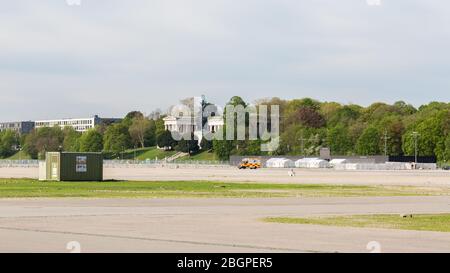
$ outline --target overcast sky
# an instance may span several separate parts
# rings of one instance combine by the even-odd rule
[[[376,101],[394,102],[401,99],[416,105],[435,100],[449,102],[450,95],[450,0],[381,0],[381,6],[369,6],[366,0],[81,0],[81,6],[69,6],[65,0],[1,0],[0,18],[0,121],[92,116],[96,114],[106,117],[121,116],[134,109],[148,113],[157,108],[165,109],[185,97],[205,94],[210,101],[223,104],[233,95],[239,95],[250,102],[258,98],[276,96],[288,99],[305,97],[366,105]]]

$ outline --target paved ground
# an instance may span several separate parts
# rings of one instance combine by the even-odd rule
[[[106,179],[130,180],[153,181],[166,181],[170,180],[174,181],[185,180],[204,180],[246,182],[289,183],[311,183],[334,184],[385,185],[406,185],[429,186],[446,186],[450,187],[450,172],[448,171],[344,171],[326,170],[296,170],[296,177],[288,177],[288,170],[281,169],[240,170],[231,167],[227,168],[206,168],[201,168],[105,168],[104,173]],[[0,168],[0,178],[38,178],[38,168]]]
[[[294,198],[272,199],[6,199],[0,200],[0,252],[68,252],[65,247],[69,241],[79,241],[82,252],[311,252],[368,252],[366,247],[369,241],[379,241],[384,252],[450,252],[450,233],[406,231],[375,229],[343,228],[336,227],[266,223],[258,219],[269,216],[295,216],[368,213],[429,213],[450,212],[450,197],[381,197],[379,198]]]
[[[384,197],[380,198],[296,198],[274,199],[60,199],[34,199],[0,200],[0,252],[69,252],[66,248],[68,242],[79,241],[83,252],[291,252],[369,252],[366,248],[368,241],[378,241],[385,252],[450,252],[450,233],[347,228],[267,223],[261,222],[261,218],[271,216],[293,216],[368,213],[450,213],[450,197]],[[297,177],[289,177],[286,170],[238,170],[234,168],[105,168],[105,178],[121,180],[205,180],[247,182],[350,184],[372,185],[376,184],[391,185],[450,186],[450,172],[438,171],[348,171],[320,170],[297,170]],[[37,178],[38,168],[0,168],[0,178]]]

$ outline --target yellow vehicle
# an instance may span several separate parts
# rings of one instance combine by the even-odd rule
[[[261,162],[259,159],[251,158],[244,158],[238,166],[239,169],[257,169],[261,168]]]

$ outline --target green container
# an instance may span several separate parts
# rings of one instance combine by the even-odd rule
[[[103,155],[100,153],[82,153],[60,152],[48,152],[46,155],[46,179],[53,181],[103,181]]]

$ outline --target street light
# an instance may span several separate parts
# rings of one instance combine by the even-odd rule
[[[384,138],[383,136],[384,142],[384,153],[386,157],[388,153],[387,150],[388,150],[387,147],[387,141],[391,138],[388,135],[388,133],[386,129],[385,128],[384,134]]]
[[[297,140],[300,140],[301,142],[301,153],[304,158],[305,155],[304,153],[305,139],[306,141],[309,140],[304,138],[303,130],[301,133],[301,137]]]

